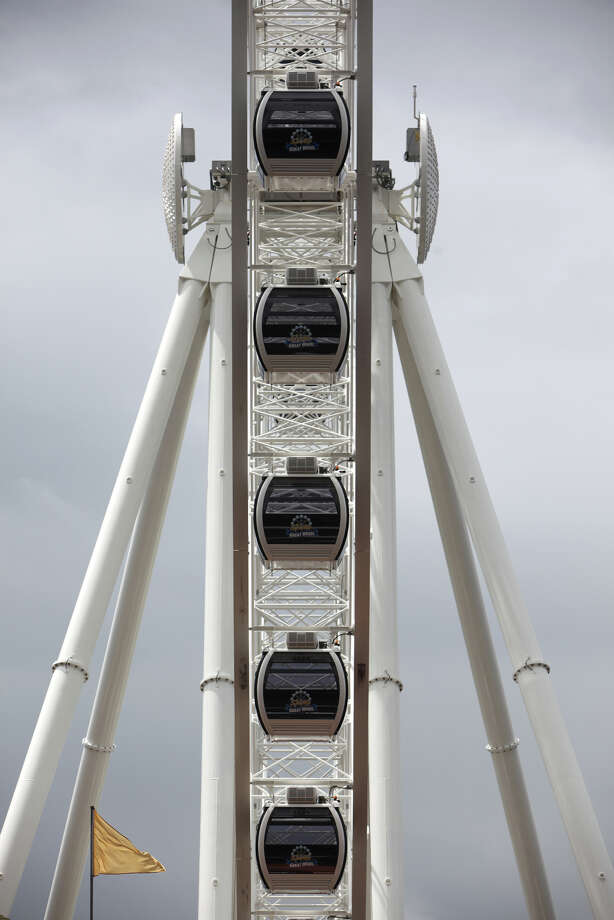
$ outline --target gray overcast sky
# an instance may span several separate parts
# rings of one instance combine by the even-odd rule
[[[614,7],[610,0],[428,0],[377,0],[375,46],[375,157],[390,159],[400,185],[413,176],[400,157],[410,110],[410,84],[418,81],[421,107],[430,114],[440,154],[441,204],[436,237],[425,270],[425,286],[486,474],[610,851],[614,853],[614,649],[612,352],[613,68]],[[205,185],[210,159],[229,157],[229,3],[223,2],[4,0],[0,10],[1,189],[2,409],[1,495],[0,813],[9,801],[125,445],[176,286],[176,270],[166,238],[159,198],[161,157],[171,116],[180,109],[197,130],[197,161],[189,177]],[[397,381],[400,623],[407,920],[513,920],[525,912],[409,413],[399,374]],[[170,509],[101,808],[103,814],[169,866],[165,876],[98,879],[98,916],[195,917],[198,838],[207,372],[205,361]],[[496,626],[492,621],[559,920],[584,920],[590,915]],[[81,702],[13,913],[14,920],[37,920],[42,916],[96,681],[89,680]],[[98,674],[103,640],[91,673]],[[77,916],[85,916],[84,888]]]

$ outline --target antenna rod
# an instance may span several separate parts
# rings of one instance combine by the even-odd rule
[[[413,84],[412,87],[413,109],[413,115],[414,119],[418,120],[418,117],[416,109],[417,95],[417,84]]]

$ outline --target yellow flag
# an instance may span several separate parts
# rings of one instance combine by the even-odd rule
[[[93,848],[92,871],[93,876],[104,875],[154,873],[166,871],[164,866],[149,853],[137,849],[128,838],[121,834],[103,819],[94,808],[93,817]]]

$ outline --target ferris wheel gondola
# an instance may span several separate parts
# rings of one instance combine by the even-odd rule
[[[291,90],[266,90],[260,100],[254,117],[253,132],[256,155],[264,174],[270,176],[336,176],[341,172],[348,153],[350,138],[349,112],[343,95],[339,90],[319,89],[307,89]]]
[[[349,507],[347,495],[338,477],[320,474],[316,476],[278,476],[270,475],[264,478],[257,493],[254,508],[254,526],[259,549],[265,562],[287,562],[295,568],[310,567],[317,563],[333,565],[340,559],[347,537],[349,517]]]
[[[333,285],[315,285],[311,286],[271,286],[264,288],[258,299],[254,317],[254,341],[259,360],[266,374],[301,373],[323,373],[333,376],[342,367],[347,351],[349,332],[349,316],[347,303],[340,289]]]
[[[264,885],[273,892],[288,893],[308,892],[325,894],[334,890],[338,885],[343,874],[346,860],[347,836],[344,822],[338,809],[328,804],[303,806],[269,806],[263,813],[256,832],[256,851],[258,868]]]
[[[327,649],[293,650],[270,650],[263,655],[256,671],[254,692],[257,715],[264,730],[270,737],[332,737],[337,733],[344,719],[348,696],[348,683],[347,674],[339,653]]]

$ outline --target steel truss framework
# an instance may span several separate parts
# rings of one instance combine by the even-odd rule
[[[251,686],[258,662],[265,648],[285,647],[288,631],[310,631],[338,644],[350,675],[353,667],[353,567],[354,419],[354,338],[352,333],[346,363],[336,381],[308,385],[264,382],[253,344],[250,340],[250,497],[252,502],[262,475],[285,472],[286,457],[311,456],[341,477],[350,501],[350,533],[340,565],[333,569],[300,571],[265,567],[253,541],[251,549]],[[287,267],[313,267],[331,280],[351,267],[354,258],[355,182],[346,175],[341,185],[337,180],[268,180],[263,187],[255,174],[249,186],[251,289],[251,316],[261,285],[284,282]],[[253,3],[248,56],[252,64],[249,122],[253,119],[255,103],[265,88],[285,87],[286,71],[309,63],[330,86],[352,73],[355,39],[351,8],[340,3],[314,2]],[[332,741],[271,741],[265,736],[253,709],[251,721],[252,848],[255,842],[255,827],[265,805],[285,802],[287,786],[309,783],[328,799],[334,791],[351,840],[352,734],[353,721],[351,703],[340,731]],[[252,874],[252,912],[260,916],[348,916],[351,911],[351,848],[342,881],[332,895],[279,895],[265,889],[255,869]],[[354,278],[347,273],[345,288],[353,325]],[[297,190],[314,200],[295,200]],[[346,97],[352,116],[353,92]],[[346,168],[353,168],[351,152]],[[257,166],[252,152],[252,170]]]
[[[396,633],[394,445],[392,374],[393,334],[401,361],[486,732],[530,918],[553,920],[554,912],[485,611],[474,556],[480,564],[509,652],[514,682],[520,687],[595,919],[614,917],[614,872],[552,688],[549,669],[531,625],[423,291],[422,276],[399,235],[398,225],[417,230],[416,183],[398,192],[371,180],[370,146],[352,150],[342,180],[263,180],[245,157],[247,130],[261,89],[283,87],[286,71],[306,63],[331,85],[343,80],[352,120],[371,132],[355,102],[354,78],[370,73],[370,45],[357,43],[357,5],[370,16],[370,0],[233,0],[233,61],[246,61],[250,88],[233,83],[233,199],[229,198],[227,161],[217,190],[204,193],[186,184],[186,230],[208,219],[207,229],[181,274],[178,292],[78,598],[0,837],[0,915],[8,917],[124,556],[126,564],[45,916],[46,920],[71,920],[88,850],[89,806],[99,803],[204,342],[211,327],[204,678],[199,920],[246,920],[250,917],[400,920],[402,913],[399,728]],[[310,267],[344,281],[351,319],[350,346],[342,373],[329,383],[267,382],[262,378],[249,332],[256,298],[262,284],[283,283],[286,267]],[[300,570],[263,565],[246,527],[261,476],[284,471],[286,458],[311,456],[343,480],[351,505],[347,546],[338,567]],[[265,648],[284,648],[288,632],[314,632],[338,646],[353,686],[342,728],[334,739],[271,740],[261,729],[252,698],[255,669]],[[253,856],[255,827],[265,804],[284,801],[288,786],[311,786],[341,808],[352,843],[341,884],[330,895],[273,894],[261,884]],[[362,339],[364,277],[368,277],[369,337]],[[364,643],[365,594],[372,618],[371,645]],[[370,809],[370,865],[366,864],[367,778]],[[365,392],[377,409],[361,427]],[[235,246],[249,219],[249,249]],[[368,236],[360,235],[360,214],[368,214]],[[249,354],[245,379],[234,373]]]

